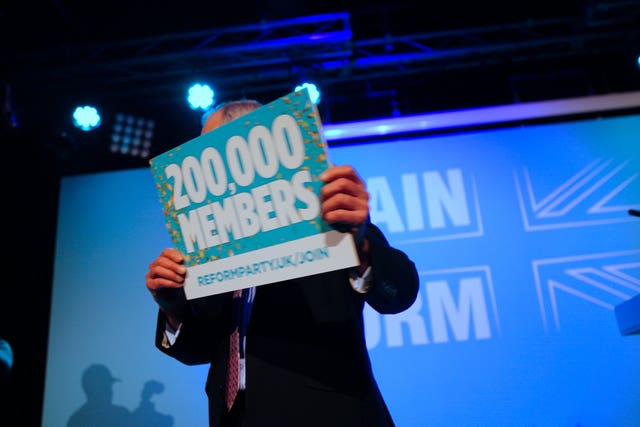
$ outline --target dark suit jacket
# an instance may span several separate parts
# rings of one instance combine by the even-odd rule
[[[257,287],[246,337],[246,427],[315,427],[373,427],[394,426],[373,374],[364,336],[363,310],[365,302],[382,314],[402,312],[414,302],[418,291],[419,282],[414,263],[402,252],[390,246],[378,228],[369,223],[365,233],[370,246],[370,262],[373,276],[370,290],[365,295],[354,291],[349,282],[347,269]],[[224,406],[224,382],[227,363],[231,292],[192,300],[176,343],[170,347],[162,346],[166,320],[159,314],[155,345],[162,351],[188,365],[211,363],[206,385],[209,402],[210,426],[218,426]]]

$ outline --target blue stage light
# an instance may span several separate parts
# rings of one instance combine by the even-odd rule
[[[155,121],[151,119],[146,119],[128,114],[118,113],[115,117],[112,131],[110,149],[113,153],[117,153],[134,157],[148,158],[150,154],[150,150],[155,128]]]
[[[308,90],[311,101],[316,105],[320,104],[321,96],[321,92],[319,88],[314,83],[306,82],[296,86],[295,91],[298,91],[304,88],[307,88]]]
[[[73,122],[76,127],[84,131],[89,131],[99,127],[101,122],[101,118],[98,111],[95,107],[89,106],[78,106],[73,113]]]
[[[187,99],[191,108],[192,109],[197,109],[206,110],[210,108],[214,103],[215,99],[215,93],[211,87],[206,84],[198,84],[200,83],[192,85],[189,89]]]

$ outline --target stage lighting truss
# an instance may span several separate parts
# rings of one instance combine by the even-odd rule
[[[149,158],[152,139],[154,134],[155,122],[152,120],[134,116],[129,114],[117,113],[115,119],[111,139],[110,149],[112,153],[117,153],[134,157]]]

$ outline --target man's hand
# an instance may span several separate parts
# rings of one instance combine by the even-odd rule
[[[184,259],[181,253],[171,248],[167,248],[162,251],[161,255],[152,262],[146,275],[146,287],[151,293],[158,304],[167,317],[170,324],[176,330],[180,322],[182,313],[186,304],[186,299],[183,289],[187,268],[183,265]]]
[[[344,165],[346,166],[333,166],[326,170],[319,178],[325,183],[321,189],[320,198],[322,205],[322,216],[325,221],[330,224],[345,224],[351,227],[357,227],[366,222],[369,214],[369,194],[366,189],[364,183],[352,166]]]
[[[359,274],[363,274],[369,264],[369,245],[364,236],[365,229],[369,216],[369,194],[364,183],[352,166],[346,165],[342,166],[333,166],[326,170],[319,178],[325,183],[321,188],[320,197],[322,208],[322,218],[339,231],[352,233],[355,239],[361,263],[358,269]]]

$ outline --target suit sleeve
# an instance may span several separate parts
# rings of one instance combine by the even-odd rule
[[[190,302],[181,326],[179,335],[173,345],[169,345],[165,333],[166,317],[159,311],[156,328],[155,345],[161,351],[187,365],[193,365],[209,363],[215,353],[216,349],[220,344],[220,340],[228,338],[228,320],[231,316],[225,310],[229,309],[225,301],[231,299],[229,294],[221,294],[204,298],[200,301],[196,300]]]
[[[370,289],[365,295],[366,302],[380,314],[394,314],[402,312],[411,306],[416,299],[419,286],[419,279],[414,262],[403,252],[390,246],[384,235],[378,227],[369,222],[366,228],[365,237],[369,243],[369,259],[373,275]]]

